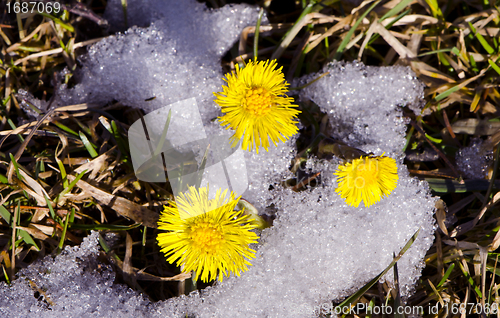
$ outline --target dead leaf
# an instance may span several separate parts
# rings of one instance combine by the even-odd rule
[[[113,195],[101,190],[82,180],[79,180],[76,185],[78,187],[90,195],[100,203],[107,206],[115,211],[119,214],[143,225],[153,228],[157,228],[157,223],[159,218],[158,214],[138,204],[119,196]],[[76,178],[72,175],[68,175],[68,180],[71,182]]]

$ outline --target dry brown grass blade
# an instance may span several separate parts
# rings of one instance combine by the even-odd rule
[[[48,197],[48,195],[44,188],[35,180],[20,168],[19,171],[23,179],[23,182],[29,186],[35,193],[36,195],[34,196],[37,201],[39,207],[40,206],[45,206],[46,204],[44,197],[44,195]]]
[[[403,59],[409,58],[412,59],[416,58],[416,55],[399,41],[396,37],[381,24],[376,21],[374,21],[375,26],[374,27],[374,31],[381,35],[386,42],[397,52],[399,56]]]
[[[246,49],[246,44],[248,41],[248,36],[255,33],[255,26],[249,26],[244,28],[240,35],[240,38],[238,48],[239,56],[245,55]],[[278,24],[261,25],[259,28],[259,34],[265,32],[271,32],[282,31],[286,30],[294,24],[288,23]],[[253,52],[246,54],[249,57],[253,57]]]
[[[54,49],[46,51],[35,53],[22,58],[15,61],[14,64],[16,66],[26,61],[40,57],[56,54],[62,53],[64,49],[60,48],[56,48],[58,49]],[[98,39],[93,39],[77,43],[73,46],[74,49],[83,47],[97,42],[103,39],[104,38],[96,38]]]
[[[366,47],[372,36],[376,31],[377,27],[376,21],[374,21],[370,26],[366,33],[366,35],[364,41],[363,41],[358,54],[358,60],[361,60],[364,50]]]
[[[41,231],[35,228],[18,226],[17,229],[20,229],[25,231],[29,233],[29,234],[37,239],[42,240],[46,240],[51,238]],[[54,241],[57,245],[57,241],[53,240],[53,243]]]
[[[393,26],[399,26],[420,25],[424,26],[427,25],[433,25],[438,23],[439,21],[438,19],[433,17],[419,14],[415,14],[411,15],[407,15],[403,17],[398,21],[393,24]],[[392,18],[388,18],[382,22],[384,26],[388,24],[393,21],[396,17],[390,17]]]
[[[133,242],[132,238],[128,232],[126,232],[125,252],[125,256],[123,261],[121,264],[122,273],[124,281],[132,287],[136,289],[140,286],[137,285],[136,277],[135,277],[131,260],[132,258],[132,250]]]
[[[104,165],[106,161],[110,156],[110,154],[118,147],[115,145],[107,151],[101,155],[97,157],[91,161],[84,164],[75,169],[75,173],[79,174],[86,170],[91,173],[88,177],[89,180],[94,180],[97,176],[98,173],[105,168]]]
[[[483,297],[481,299],[481,303],[484,309],[486,296],[485,290],[486,288],[486,277],[487,277],[486,273],[488,256],[488,252],[487,248],[483,247],[482,246],[479,250],[480,259],[481,265],[481,271],[479,275],[480,275],[481,281],[481,292]]]
[[[408,170],[412,175],[426,177],[445,178],[453,179],[456,177],[452,175],[450,175],[449,170],[448,168],[448,171],[440,171],[443,169],[437,169],[431,171],[427,170],[408,169]]]
[[[349,15],[338,22],[319,37],[309,44],[307,49],[303,53],[306,54],[316,47],[319,44],[326,38],[334,34],[339,31],[343,30],[345,27],[351,23],[353,19],[353,15]]]
[[[464,255],[462,250],[474,250],[479,249],[482,247],[476,243],[469,242],[465,241],[447,240],[442,240],[442,242],[450,246],[457,248],[457,252],[461,259],[464,260]],[[464,265],[469,273],[468,265],[466,263],[465,266]]]
[[[132,265],[131,261],[132,255],[132,247],[133,241],[129,233],[127,231],[126,234],[126,240],[125,244],[126,246],[125,250],[125,255],[122,268],[124,273],[130,275],[132,272]]]
[[[441,278],[443,277],[445,273],[444,269],[443,254],[441,235],[438,230],[437,232],[436,230],[436,239],[435,243],[436,249],[437,271]]]
[[[91,185],[83,180],[79,180],[76,185],[78,187],[90,195],[100,203],[107,206],[117,212],[117,213],[134,221],[142,224],[148,227],[157,228],[158,214],[140,205],[121,197],[112,195]],[[75,176],[67,175],[68,179],[70,182],[74,180]]]
[[[54,232],[54,227],[50,226],[43,225],[34,223],[30,223],[28,226],[28,227],[33,228],[35,228],[44,234],[48,236],[52,236]],[[58,242],[56,240],[54,245],[57,245]]]
[[[23,43],[27,42],[35,36],[41,30],[50,27],[50,23],[48,21],[37,26],[37,28],[19,42],[14,44],[10,46],[6,49],[6,53],[9,53],[18,49]]]
[[[15,208],[13,217],[12,222],[12,235],[11,239],[12,245],[11,252],[12,250],[11,256],[11,260],[10,275],[11,279],[14,279],[15,272],[16,254],[16,246],[15,242],[17,241],[17,222],[19,209]]]
[[[11,196],[21,192],[23,191],[22,189],[18,189],[13,191],[12,191],[8,193],[5,197],[2,198],[2,201],[0,201],[0,205],[4,205]]]
[[[174,276],[170,277],[161,277],[146,273],[142,272],[145,270],[141,270],[137,272],[136,276],[137,280],[150,281],[157,281],[161,282],[170,281],[184,281],[192,277],[192,272],[184,273],[184,272]]]
[[[451,127],[453,132],[456,134],[481,135],[492,135],[496,133],[500,130],[500,122],[491,122],[486,120],[482,120],[475,118],[466,118],[468,119],[459,120],[454,123]]]
[[[445,74],[433,67],[421,61],[416,60],[412,60],[410,63],[412,70],[416,73],[420,80],[424,81],[425,84],[430,87],[434,87],[433,82],[430,82],[420,76],[422,75],[426,76],[432,79],[444,81],[448,83],[456,83],[455,79]]]
[[[446,128],[452,139],[455,144],[459,147],[461,147],[461,145],[459,141],[457,140],[456,136],[453,131],[451,127],[449,119],[446,111],[444,111],[442,112],[443,116],[443,119],[445,123]]]
[[[192,277],[192,272],[185,273],[183,272],[177,275],[170,277],[161,277],[151,274],[144,272],[145,268],[140,270],[134,267],[131,267],[131,272],[137,281],[141,280],[142,281],[154,281],[159,282],[176,281],[181,282]],[[122,268],[124,263],[118,259],[110,257],[111,261],[116,264],[117,267]]]
[[[500,231],[497,231],[496,235],[495,236],[492,241],[492,242],[489,247],[489,251],[495,251],[500,245]]]
[[[41,206],[46,205],[45,201],[43,197],[44,196],[39,196],[37,193],[27,186],[22,182],[18,180],[14,180],[16,181],[11,182],[11,184],[15,184],[20,188],[27,193],[36,200],[38,205]]]
[[[295,185],[292,189],[292,190],[296,192],[301,188],[308,184],[312,181],[316,179],[321,173],[322,172],[319,172],[310,177]]]
[[[7,137],[11,135],[22,134],[26,129],[37,125],[39,123],[37,122],[29,122],[31,123],[24,124],[20,126],[13,130],[4,130],[0,131],[0,136],[7,136]],[[0,143],[0,147],[2,146],[4,139],[7,139],[4,137]],[[46,120],[42,123],[48,123],[49,121],[50,120]]]
[[[16,161],[20,158],[29,142],[38,128],[53,112],[53,110],[49,110],[40,120],[38,120],[34,127],[30,132],[30,134],[26,137],[24,141],[16,153],[14,157]],[[12,182],[12,175],[14,171],[14,163],[10,162],[8,171],[7,175],[9,182]],[[10,134],[9,134],[4,137],[0,143],[0,149],[3,144]]]
[[[280,58],[283,53],[288,47],[292,42],[303,27],[311,22],[314,16],[315,15],[310,13],[305,16],[299,21],[293,25],[285,39],[283,40],[273,53],[270,59],[272,60],[276,59],[276,60]]]
[[[436,203],[435,205],[436,209],[436,219],[439,227],[443,232],[447,237],[448,235],[448,231],[445,225],[446,215],[446,209],[445,204],[443,200],[439,199]]]
[[[481,219],[486,211],[500,200],[500,192],[497,192],[489,203],[481,209],[474,219],[458,226],[450,233],[450,237],[455,237],[463,234],[475,227],[480,219]]]
[[[34,291],[40,293],[38,294],[43,295],[43,299],[51,306],[55,306],[56,305],[50,298],[46,293],[46,291],[41,288],[38,287],[35,282],[28,278],[27,280],[28,280],[30,286]]]

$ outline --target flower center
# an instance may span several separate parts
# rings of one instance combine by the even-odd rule
[[[378,181],[379,177],[379,172],[378,161],[374,160],[365,159],[363,163],[358,164],[354,169],[355,177],[354,186],[358,188],[363,188],[374,184]]]
[[[271,102],[272,98],[271,95],[267,89],[261,87],[259,88],[249,89],[246,93],[243,99],[242,103],[247,111],[251,112],[254,116],[259,116],[267,114],[270,110]]]
[[[190,236],[194,246],[199,249],[208,253],[216,253],[219,249],[220,245],[223,243],[224,239],[222,234],[222,230],[220,224],[215,224],[214,220],[205,220],[196,223],[191,227]]]

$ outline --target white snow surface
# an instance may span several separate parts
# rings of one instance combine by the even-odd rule
[[[456,163],[458,168],[467,178],[476,179],[483,179],[487,177],[488,168],[493,160],[493,151],[491,150],[488,151],[483,148],[483,141],[480,137],[476,137],[471,139],[469,146],[461,148],[457,152],[455,156]]]
[[[169,0],[128,1],[128,19],[141,25],[151,25],[146,28],[133,27],[124,33],[106,38],[92,46],[82,61],[83,66],[75,76],[79,83],[71,89],[66,89],[66,85],[61,85],[58,94],[58,99],[53,106],[86,103],[98,105],[116,100],[128,106],[139,107],[148,112],[188,98],[196,98],[203,118],[210,119],[215,118],[219,113],[214,100],[213,92],[221,91],[222,79],[221,57],[239,39],[239,35],[244,27],[255,25],[258,13],[257,8],[246,5],[229,5],[217,10],[208,10],[205,5],[192,0],[177,1]],[[109,2],[107,10],[111,16],[123,16],[120,0]]]
[[[401,106],[419,113],[423,89],[413,73],[405,67],[369,67],[356,63],[336,63],[324,67],[329,74],[300,92],[300,98],[312,100],[329,115],[331,135],[351,145],[380,156],[384,152],[398,161],[399,185],[388,197],[369,207],[349,207],[335,192],[336,182],[333,174],[339,162],[309,158],[307,166],[313,172],[322,172],[320,186],[297,193],[281,187],[279,182],[292,176],[288,169],[292,158],[296,155],[295,138],[268,151],[245,153],[249,189],[242,196],[261,210],[273,204],[278,211],[273,227],[263,230],[252,267],[239,277],[230,277],[203,291],[153,304],[131,289],[113,283],[114,273],[96,260],[97,236],[94,232],[80,247],[68,248],[54,259],[49,257],[22,270],[10,287],[4,284],[0,286],[0,312],[6,316],[75,317],[82,316],[105,317],[184,317],[188,314],[199,317],[316,317],[320,307],[350,295],[382,271],[416,231],[420,228],[419,237],[397,265],[403,296],[409,295],[424,266],[423,257],[433,241],[434,223],[433,217],[434,203],[426,183],[410,177],[403,162],[405,122],[401,114]],[[73,89],[60,88],[58,104],[91,103],[100,104],[116,100],[130,106],[142,108],[147,112],[195,96],[208,134],[218,134],[222,129],[209,121],[220,113],[213,102],[212,91],[220,91],[223,82],[219,61],[221,55],[236,39],[243,27],[254,23],[257,12],[255,8],[241,5],[209,11],[193,0],[179,2],[151,0],[135,15],[130,9],[128,20],[143,26],[154,20],[153,25],[146,28],[132,28],[127,33],[106,39],[92,47],[84,61],[79,84]],[[45,299],[37,300],[29,279],[45,292]],[[312,74],[297,82],[305,83],[321,74]],[[139,7],[139,2],[128,0],[129,8]],[[118,1],[110,1],[116,13]],[[166,118],[159,118],[159,123],[164,123]]]

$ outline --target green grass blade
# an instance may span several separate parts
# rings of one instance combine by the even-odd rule
[[[500,67],[494,62],[490,59],[488,59],[488,62],[493,69],[500,75]]]
[[[258,47],[259,33],[261,21],[263,16],[264,10],[262,7],[259,12],[259,13],[255,29],[254,38],[253,48],[254,58],[255,62],[258,58]]]
[[[395,19],[385,26],[385,29],[389,29],[390,28],[398,21],[411,12],[411,9],[409,9],[398,15]],[[368,42],[367,46],[369,46],[376,40],[380,37],[380,34],[374,34],[373,36]]]
[[[63,230],[60,241],[58,247],[58,251],[61,251],[64,245],[64,243],[66,235],[69,222],[70,218],[74,218],[75,209],[72,207],[70,215],[66,215],[66,217]]]
[[[56,202],[58,202],[60,199],[62,197],[67,193],[72,190],[72,189],[76,184],[83,176],[87,171],[86,169],[76,176],[76,178],[57,196]]]
[[[403,154],[405,152],[408,147],[409,144],[412,136],[414,132],[414,130],[415,130],[413,126],[411,126],[410,130],[407,135],[406,140],[406,142],[404,148],[402,150]]]
[[[435,50],[423,53],[418,55],[417,57],[421,57],[434,54],[441,53],[453,52],[453,49],[447,48],[443,49]]]
[[[5,266],[2,266],[2,271],[3,269],[4,276],[8,285],[10,285],[10,280],[8,275],[5,269]]]
[[[441,93],[435,97],[435,101],[438,102],[447,97],[451,94],[461,89],[462,88],[460,85],[456,85]]]
[[[457,56],[460,56],[461,54],[459,50],[458,51],[457,47],[453,47],[451,50],[451,52]]]
[[[68,185],[67,175],[66,171],[62,162],[59,158],[56,158],[56,161],[59,167],[61,175],[63,182],[63,187],[66,188],[67,188],[69,184]]]
[[[339,46],[334,57],[335,60],[339,60],[343,53],[347,45],[351,39],[355,31],[363,19],[367,16],[369,12],[374,9],[376,5],[378,5],[381,0],[377,0],[361,15],[355,23],[353,27],[349,30],[347,34]]]
[[[44,12],[42,12],[38,11],[37,13],[52,20],[59,25],[70,32],[75,32],[75,30],[73,26],[69,24],[64,22],[58,18]]]
[[[456,262],[458,263],[460,269],[467,280],[469,284],[475,292],[478,298],[480,299],[482,298],[482,294],[479,288],[475,283],[473,278],[470,275],[465,269],[461,263],[460,261]]]
[[[111,123],[111,131],[117,143],[118,147],[122,153],[125,158],[128,158],[129,149],[128,148],[128,143],[124,141],[119,129],[118,126],[114,120],[112,120]]]
[[[438,288],[443,285],[445,281],[446,281],[453,270],[455,266],[455,265],[453,262],[448,268],[443,277],[440,281],[436,287],[437,288]]]
[[[371,313],[373,313],[373,310],[375,306],[375,299],[373,296],[368,304],[366,312],[367,314],[366,313],[366,318],[372,318]]]
[[[306,15],[311,12],[315,1],[311,1],[302,12],[292,28],[286,33],[278,47],[271,57],[271,60],[278,60],[289,45],[302,28],[303,26],[302,20],[305,19]]]
[[[13,153],[9,153],[10,158],[12,163],[13,163],[15,171],[16,171],[17,178],[20,180],[23,180],[23,178],[20,173],[19,171],[19,167],[17,163],[17,162],[12,154]]]
[[[127,0],[121,0],[121,2],[124,18],[125,29],[128,29],[128,15],[127,11],[128,7],[128,3]]]
[[[432,190],[437,193],[460,193],[476,191],[487,191],[489,187],[490,183],[488,180],[471,179],[465,180],[461,182],[455,180],[449,179],[429,178],[425,178],[429,185]],[[496,180],[493,186],[498,189],[500,189],[500,181]]]
[[[426,133],[425,136],[431,141],[437,144],[441,144],[443,141],[444,140],[432,137]]]
[[[487,51],[488,54],[494,54],[495,51],[494,50],[485,39],[481,34],[477,33],[476,29],[474,27],[471,22],[468,22],[470,28],[472,32],[486,51]]]
[[[89,153],[92,158],[96,158],[98,155],[94,148],[94,147],[90,141],[88,139],[85,134],[83,134],[80,130],[79,134],[80,138],[82,141],[85,147]]]
[[[399,278],[397,266],[397,263],[395,263],[393,269],[394,283],[394,287],[396,291],[397,292],[396,297],[394,300],[394,305],[393,303],[395,315],[393,316],[396,318],[405,318],[405,314],[401,313],[402,302],[401,298],[399,282]]]
[[[114,253],[111,250],[111,249],[106,242],[102,237],[99,233],[99,243],[106,254],[112,252],[110,256],[111,256],[117,260],[119,260],[121,261],[119,257]]]
[[[63,124],[57,121],[53,121],[53,122],[57,127],[66,132],[72,135],[79,137],[79,134],[70,128]]]
[[[44,197],[46,201],[47,207],[48,205],[49,213],[50,215],[53,220],[61,224],[62,225],[60,221],[58,216],[56,215],[48,197],[44,194]]]
[[[12,217],[10,212],[2,205],[0,205],[0,215],[10,226],[11,222],[11,219]]]
[[[342,302],[342,303],[337,306],[341,308],[343,307],[350,306],[354,303],[363,295],[387,273],[396,263],[404,254],[411,246],[418,236],[420,231],[420,227],[412,236],[398,254],[393,260],[388,267],[359,290],[355,293]]]
[[[116,231],[126,231],[134,229],[140,226],[141,224],[142,223],[138,223],[126,226],[124,225],[101,224],[73,224],[70,222],[69,226],[71,229],[86,230],[92,230],[99,231],[103,230]]]
[[[7,122],[12,129],[13,130],[15,130],[17,128],[10,118],[9,119],[8,117]],[[24,139],[21,134],[16,134],[17,137],[20,141],[22,144],[24,141]]]
[[[431,10],[434,17],[440,19],[444,18],[441,10],[439,7],[437,0],[425,0],[425,1],[429,6]]]
[[[18,229],[18,235],[22,237],[23,240],[26,244],[34,246],[37,251],[40,251],[39,247],[38,247],[33,239],[29,233],[24,230],[20,229]]]
[[[404,8],[410,4],[413,0],[403,0],[390,10],[383,16],[379,19],[379,22],[381,22],[386,19],[390,17],[400,13]]]

